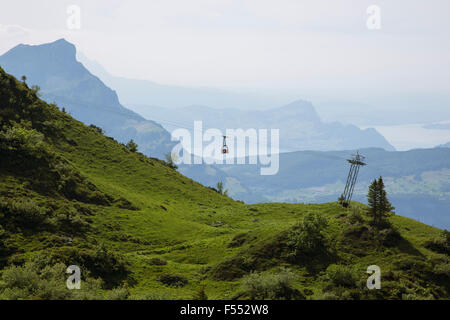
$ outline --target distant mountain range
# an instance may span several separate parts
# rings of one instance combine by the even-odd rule
[[[391,151],[396,149],[380,134],[372,128],[362,130],[353,125],[345,125],[337,122],[326,123],[321,120],[314,107],[310,102],[299,100],[281,107],[267,110],[255,111],[245,111],[232,108],[228,109],[217,109],[199,105],[193,105],[182,108],[173,109],[158,107],[149,107],[141,112],[144,117],[160,122],[169,131],[174,129],[178,126],[192,127],[195,120],[202,120],[204,129],[211,128],[217,128],[225,132],[226,128],[280,129],[280,146],[281,152],[287,152],[303,150],[319,150],[323,151],[352,149],[376,147]]]
[[[108,136],[112,136],[120,142],[126,143],[132,138],[139,146],[139,150],[151,156],[160,158],[173,147],[170,135],[165,129],[155,122],[147,120],[134,112],[122,106],[119,102],[116,92],[109,88],[98,78],[90,73],[81,63],[76,60],[76,50],[75,46],[63,39],[51,43],[33,46],[21,44],[8,51],[0,57],[0,66],[9,73],[19,78],[24,74],[27,78],[27,84],[40,86],[43,99],[50,103],[55,103],[61,108],[63,107],[77,119],[87,124],[93,124],[102,128]]]
[[[300,151],[280,154],[279,172],[275,175],[269,176],[261,176],[259,165],[219,165],[209,166],[207,170],[199,170],[198,166],[182,166],[180,170],[183,174],[205,185],[214,186],[217,181],[223,181],[231,196],[236,199],[251,203],[264,202],[276,202],[311,203],[336,201],[343,191],[349,169],[349,165],[346,160],[356,151],[331,151],[327,152],[313,151]],[[361,168],[354,194],[354,199],[365,203],[369,183],[376,177],[383,176],[389,196],[398,213],[426,223],[444,228],[450,229],[450,148],[419,149],[399,152],[392,152],[373,148],[360,150],[366,158],[367,165]]]
[[[379,147],[388,150],[395,150],[393,146],[380,134],[373,128],[362,130],[352,124],[343,124],[336,122],[326,123],[321,120],[312,104],[306,101],[298,100],[282,107],[273,108],[279,101],[265,97],[260,97],[232,93],[209,88],[193,88],[161,85],[151,81],[121,78],[113,76],[106,71],[98,62],[86,58],[82,53],[77,56],[91,72],[95,74],[108,85],[118,91],[121,100],[131,109],[136,111],[147,119],[151,119],[160,123],[169,131],[182,126],[189,128],[193,126],[193,120],[202,120],[205,128],[218,128],[222,130],[226,128],[268,128],[280,128],[280,145],[283,152],[303,150],[336,150],[375,147]],[[258,110],[248,110],[254,108]]]
[[[422,126],[426,129],[444,130],[450,130],[450,122],[446,121],[446,122],[437,123],[429,124]]]
[[[450,148],[450,142],[437,146],[437,148]]]

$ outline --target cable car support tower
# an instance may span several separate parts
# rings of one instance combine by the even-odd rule
[[[357,152],[351,159],[346,160],[351,164],[344,191],[339,200],[339,201],[343,207],[349,207],[350,203],[353,193],[360,167],[366,165],[365,161],[365,157],[361,155]]]

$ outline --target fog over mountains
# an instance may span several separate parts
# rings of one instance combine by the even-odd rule
[[[286,152],[302,150],[337,150],[376,147],[388,150],[395,150],[393,146],[380,134],[373,128],[362,130],[352,124],[343,124],[336,122],[326,123],[321,120],[314,106],[308,101],[298,100],[281,107],[276,107],[276,100],[251,97],[208,88],[192,88],[160,85],[150,81],[120,78],[112,76],[98,63],[87,58],[79,53],[79,58],[89,69],[106,83],[118,91],[121,101],[129,101],[128,106],[146,118],[154,120],[170,131],[182,126],[190,130],[195,120],[202,120],[204,128],[217,128],[225,132],[225,129],[249,128],[262,129],[280,129],[280,152]],[[261,107],[256,110],[249,110],[259,103]],[[271,109],[261,108],[271,103],[273,104]]]

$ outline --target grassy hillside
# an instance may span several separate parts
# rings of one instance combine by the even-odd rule
[[[183,299],[202,298],[217,299],[280,298],[309,299],[399,299],[418,298],[449,299],[450,275],[448,260],[449,238],[440,230],[394,214],[389,218],[391,225],[382,230],[375,230],[370,224],[363,205],[356,203],[348,210],[335,203],[316,205],[301,205],[277,203],[248,205],[232,200],[181,175],[164,162],[130,151],[123,145],[103,135],[94,127],[88,127],[38,98],[35,92],[0,69],[0,273],[0,299],[35,298]],[[70,291],[65,288],[65,267],[78,264],[82,269],[82,289]],[[368,290],[365,285],[367,277],[366,268],[375,263],[382,270],[382,290]]]

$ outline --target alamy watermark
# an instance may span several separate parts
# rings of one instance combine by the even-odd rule
[[[66,22],[67,28],[71,30],[80,30],[81,28],[81,8],[77,5],[69,5],[66,10],[66,12],[68,16]]]
[[[381,268],[376,265],[372,265],[367,268],[367,273],[372,275],[368,276],[367,283],[366,283],[369,290],[377,289],[381,289]]]
[[[224,134],[221,130],[214,128],[209,128],[203,132],[203,125],[202,121],[194,121],[193,137],[189,129],[179,128],[172,132],[172,141],[180,141],[173,149],[171,153],[172,161],[177,164],[251,164],[260,165],[260,175],[273,175],[277,173],[279,169],[279,129],[226,129]]]
[[[81,289],[81,272],[80,268],[76,265],[71,265],[66,269],[66,273],[71,274],[67,280],[66,285],[69,290],[77,289],[77,290]]]
[[[369,30],[377,30],[381,29],[381,10],[379,6],[375,5],[371,5],[367,8],[366,13],[369,15],[366,22],[366,25]]]

